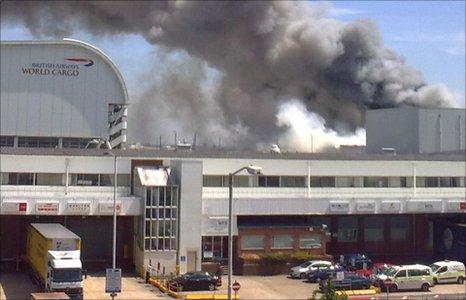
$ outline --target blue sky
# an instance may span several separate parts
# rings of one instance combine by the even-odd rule
[[[446,84],[458,96],[461,106],[465,107],[465,1],[333,1],[330,13],[332,17],[345,21],[349,21],[361,18],[367,18],[373,20],[378,26],[385,45],[404,57],[407,63],[421,71],[427,82],[432,84],[442,82]],[[126,81],[131,94],[137,88],[141,74],[147,72],[150,64],[146,63],[152,55],[154,47],[148,44],[139,36],[102,37],[96,38],[83,33],[78,33],[71,37],[90,42],[108,54],[121,70]],[[2,26],[0,32],[2,40],[33,39],[22,26]],[[317,4],[313,1],[311,5]]]

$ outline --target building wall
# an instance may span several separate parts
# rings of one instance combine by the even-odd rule
[[[441,108],[419,108],[406,106],[397,108],[373,110],[366,111],[366,139],[367,151],[370,153],[380,153],[382,148],[395,148],[397,153],[432,153],[446,151],[452,151],[465,149],[465,109]]]
[[[125,104],[128,100],[125,85],[120,74],[111,61],[99,50],[87,44],[78,41],[65,40],[53,42],[42,42],[38,41],[24,42],[1,42],[1,67],[0,136],[64,137],[108,137],[108,119],[109,103]],[[82,59],[86,61],[70,61],[70,59]]]

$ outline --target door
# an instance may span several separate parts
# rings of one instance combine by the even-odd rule
[[[187,272],[192,272],[196,271],[197,259],[197,251],[188,251],[187,254]]]
[[[444,266],[440,268],[439,269],[437,272],[437,279],[439,283],[442,283],[450,281],[448,279],[448,270],[447,266]]]
[[[407,289],[411,288],[409,286],[407,275],[407,271],[405,270],[400,270],[395,276],[395,282],[400,290]]]

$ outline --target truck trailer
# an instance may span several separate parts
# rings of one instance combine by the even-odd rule
[[[81,238],[60,224],[51,223],[47,224],[32,223],[28,228],[27,243],[27,256],[30,268],[30,273],[34,280],[37,281],[45,292],[64,292],[73,299],[83,299],[82,263],[80,259]]]

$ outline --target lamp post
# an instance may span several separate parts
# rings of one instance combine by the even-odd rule
[[[244,170],[245,170],[250,174],[262,174],[262,168],[254,165],[249,165],[248,167],[243,167],[232,173],[229,173],[228,178],[229,176],[229,195],[228,218],[228,300],[232,300],[232,283],[233,261],[233,246],[232,227],[233,229],[232,222],[232,204],[233,182],[233,176]]]
[[[112,252],[112,269],[116,269],[116,234],[117,218],[116,207],[117,185],[117,157],[113,152],[109,151],[108,151],[104,154],[113,156],[113,164],[114,178],[113,199],[113,231]],[[113,300],[116,295],[116,293],[111,293],[111,296]]]

